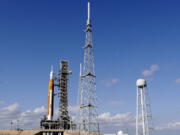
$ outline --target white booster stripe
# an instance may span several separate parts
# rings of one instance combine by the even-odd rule
[[[52,99],[53,94],[52,96],[52,90],[48,91],[50,92],[49,95],[49,103],[48,108],[49,112],[48,116],[48,120],[52,120],[52,115],[53,103],[52,104],[53,100],[52,102],[53,97]]]

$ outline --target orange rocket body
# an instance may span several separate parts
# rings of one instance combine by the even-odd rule
[[[50,77],[48,89],[48,99],[47,114],[47,120],[52,120],[53,119],[54,107],[54,77],[53,73],[54,75],[53,70],[51,70],[50,75]]]

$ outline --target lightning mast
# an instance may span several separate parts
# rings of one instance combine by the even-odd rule
[[[142,79],[138,79],[136,83],[137,89],[137,105],[136,112],[137,110],[136,115],[136,135],[151,135],[151,129],[153,128],[149,126],[153,126],[152,125],[151,117],[152,119],[151,113],[149,101],[148,97],[149,97],[147,90],[147,85],[146,80]]]
[[[96,83],[95,79],[96,79],[94,68],[94,59],[93,52],[92,33],[92,28],[90,12],[90,2],[88,2],[88,16],[86,28],[86,40],[84,48],[84,62],[82,66],[82,71],[80,71],[80,127],[80,131],[86,131],[82,133],[88,133],[88,135],[92,134],[94,132],[98,133],[99,131],[99,125],[97,120],[98,116],[97,109],[96,101],[97,103],[96,90]]]

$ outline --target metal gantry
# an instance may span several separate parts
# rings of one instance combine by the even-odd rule
[[[149,97],[146,80],[142,79],[138,79],[136,83],[137,89],[137,103],[136,112],[137,110],[136,115],[136,135],[151,135],[152,127],[152,117],[150,108]]]
[[[41,128],[46,129],[63,129],[67,130],[71,129],[75,129],[76,127],[75,123],[71,120],[71,118],[69,114],[68,107],[68,82],[69,76],[72,72],[68,70],[68,61],[62,60],[60,64],[60,68],[59,70],[58,77],[53,77],[53,75],[50,76],[52,76],[50,80],[50,89],[54,90],[55,85],[58,89],[58,93],[56,94],[52,93],[51,96],[48,96],[49,102],[52,99],[53,99],[51,103],[50,104],[52,104],[52,106],[51,106],[50,106],[52,112],[55,109],[52,107],[53,105],[54,107],[54,96],[57,95],[58,95],[59,103],[58,117],[55,121],[52,117],[53,116],[53,112],[50,116],[52,118],[49,118],[46,116],[45,115],[43,119],[42,117],[40,124]],[[55,80],[57,84],[54,84],[54,82]],[[51,72],[52,74],[54,73],[52,72]],[[51,82],[52,80],[52,84]],[[49,103],[48,101],[48,105]]]
[[[61,61],[60,68],[59,77],[58,81],[59,80],[59,108],[58,121],[61,123],[60,126],[61,129],[70,129],[70,117],[68,111],[68,77],[71,73],[68,69],[68,61],[63,61],[65,60]]]
[[[98,117],[97,108],[96,86],[96,78],[94,68],[94,57],[93,52],[92,33],[92,26],[90,16],[90,2],[88,2],[88,16],[86,30],[86,40],[84,48],[84,62],[82,66],[82,68],[80,68],[80,93],[79,91],[80,97],[80,120],[79,127],[81,132],[79,133],[85,133],[89,135],[94,133],[98,133],[99,131]]]

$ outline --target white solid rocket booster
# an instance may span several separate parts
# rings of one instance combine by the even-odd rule
[[[48,91],[48,106],[47,111],[48,109],[47,116],[47,120],[52,120],[53,118],[54,104],[54,77],[53,68],[52,68],[50,73],[50,77]]]

